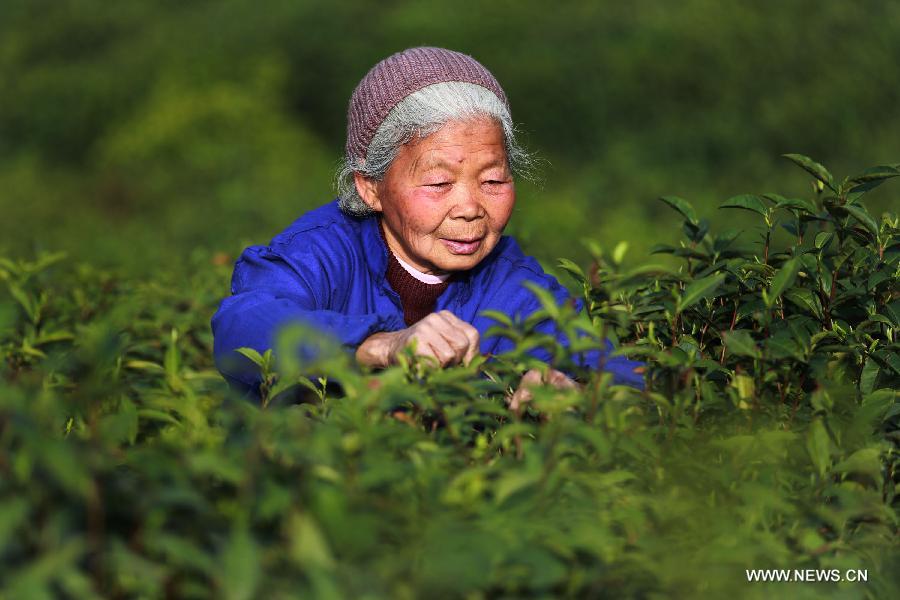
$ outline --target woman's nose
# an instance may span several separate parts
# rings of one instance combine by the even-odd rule
[[[449,215],[453,218],[460,218],[468,221],[481,218],[486,214],[477,185],[473,186],[464,186],[459,189],[459,193],[454,199],[455,203]]]

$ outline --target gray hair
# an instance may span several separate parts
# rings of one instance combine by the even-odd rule
[[[424,138],[437,131],[448,122],[488,117],[497,121],[502,127],[507,158],[512,172],[531,180],[532,158],[518,143],[515,137],[515,129],[507,106],[491,91],[479,85],[462,82],[441,82],[424,87],[406,97],[393,108],[379,127],[368,147],[365,160],[345,156],[335,174],[335,185],[339,198],[339,208],[346,214],[358,217],[365,217],[375,213],[359,195],[354,180],[354,173],[359,173],[365,177],[378,181],[382,180],[401,147],[416,138]]]

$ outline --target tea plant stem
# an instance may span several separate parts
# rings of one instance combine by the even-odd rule
[[[833,302],[835,297],[836,291],[836,284],[838,276],[838,270],[839,269],[835,268],[832,274],[832,278],[829,295],[829,307]]]
[[[729,327],[729,331],[733,331],[736,324],[738,305],[736,300],[735,305],[732,316],[731,322]],[[723,365],[725,360],[726,346],[723,339],[722,349],[719,362]]]
[[[826,320],[826,325],[829,330],[833,330],[833,323],[831,313],[831,309],[836,293],[836,285],[838,270],[836,267],[832,274],[830,290],[827,299],[825,303],[824,312]]]

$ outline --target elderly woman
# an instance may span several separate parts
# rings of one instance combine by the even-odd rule
[[[272,346],[277,328],[294,320],[310,324],[336,338],[363,365],[382,368],[393,363],[401,350],[414,341],[417,354],[433,357],[443,366],[466,363],[479,354],[500,354],[512,347],[508,338],[484,337],[493,320],[479,314],[488,308],[524,319],[540,306],[535,295],[522,284],[528,280],[548,289],[561,303],[568,298],[565,289],[503,233],[515,205],[514,171],[528,159],[516,142],[506,95],[492,74],[472,57],[445,49],[420,46],[393,55],[376,64],[356,87],[349,104],[345,161],[339,175],[339,198],[300,217],[268,245],[247,247],[234,268],[231,297],[225,299],[212,320],[217,364],[232,385],[252,390],[259,386],[256,374],[227,359],[242,345],[262,351]],[[642,387],[641,364],[611,356],[603,367],[613,373],[616,382]],[[562,388],[575,385],[567,375],[551,369],[545,381]],[[549,320],[540,327],[568,345],[568,341]],[[599,364],[600,350],[584,354],[585,364]],[[541,383],[537,371],[525,374],[523,384]],[[512,403],[527,400],[527,385],[521,385]],[[542,350],[532,353],[546,362],[550,356]]]

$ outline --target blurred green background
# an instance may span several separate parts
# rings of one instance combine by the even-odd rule
[[[354,86],[373,64],[389,54],[414,45],[438,45],[470,53],[490,69],[504,86],[527,146],[541,158],[540,185],[520,183],[517,208],[509,229],[529,252],[550,265],[557,256],[586,260],[581,238],[591,237],[607,247],[628,239],[630,261],[644,260],[652,243],[676,241],[679,229],[657,196],[674,193],[690,200],[715,223],[752,227],[752,217],[715,207],[737,193],[776,191],[786,195],[809,195],[808,177],[778,155],[791,151],[812,156],[841,177],[875,164],[900,162],[900,2],[724,2],[714,0],[550,3],[533,0],[482,2],[263,2],[247,0],[110,2],[106,0],[3,0],[0,9],[0,253],[27,256],[41,250],[64,250],[74,257],[146,275],[163,269],[174,273],[205,258],[232,261],[247,243],[264,243],[303,212],[333,199],[332,176],[344,144],[346,107]],[[887,185],[869,203],[874,213],[899,205]]]

